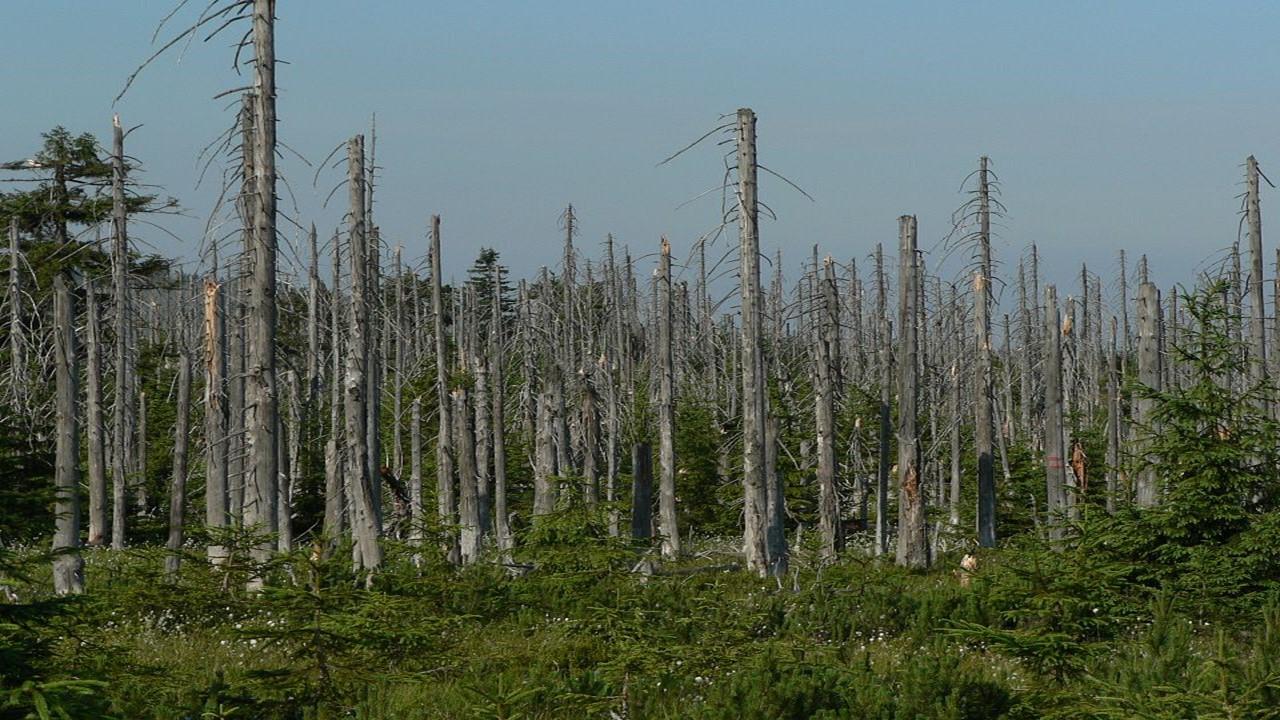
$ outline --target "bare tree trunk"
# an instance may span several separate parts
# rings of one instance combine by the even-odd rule
[[[480,527],[475,460],[474,438],[472,434],[469,397],[465,388],[460,387],[453,390],[452,397],[454,404],[455,446],[457,453],[457,465],[459,492],[458,512],[459,516],[460,559],[463,564],[471,564],[478,559],[480,551]]]
[[[105,543],[108,530],[107,513],[107,502],[106,459],[104,443],[104,423],[102,410],[101,349],[100,322],[96,289],[91,279],[85,279],[85,290],[87,305],[86,331],[87,341],[86,399],[88,452],[89,522],[88,546],[100,546]]]
[[[247,460],[252,469],[252,481],[245,487],[244,526],[258,532],[273,533],[277,532],[276,493],[278,466],[277,433],[278,420],[275,357],[276,309],[276,105],[274,34],[274,0],[254,0],[252,36],[255,53],[254,64],[253,207],[252,268],[248,312],[248,339],[245,392]],[[265,540],[254,549],[254,558],[260,563],[271,555],[271,544]],[[250,585],[259,587],[262,579],[256,578]]]
[[[833,560],[843,543],[839,514],[839,502],[836,477],[837,467],[835,404],[839,389],[840,358],[839,309],[833,259],[829,255],[824,262],[820,306],[815,302],[815,310],[817,314],[815,415],[817,448],[817,476],[819,487],[818,513],[822,557]]]
[[[9,325],[10,373],[11,392],[15,401],[15,407],[21,407],[24,402],[27,385],[26,371],[27,367],[23,344],[22,311],[22,298],[20,278],[21,255],[19,245],[19,236],[17,215],[10,217],[8,232],[9,264],[8,271]]]
[[[674,386],[674,360],[672,338],[672,324],[673,318],[672,301],[670,245],[664,236],[661,243],[658,274],[659,304],[657,357],[659,367],[658,414],[659,436],[659,530],[664,558],[673,559],[679,556],[681,548],[676,512],[676,461],[674,436],[676,429]]]
[[[1246,210],[1251,263],[1249,284],[1251,311],[1250,342],[1252,379],[1253,383],[1259,383],[1266,379],[1267,371],[1266,360],[1265,311],[1262,247],[1262,233],[1259,196],[1259,177],[1260,173],[1256,159],[1251,154],[1247,159],[1247,181]]]
[[[1067,510],[1066,490],[1066,453],[1065,422],[1063,406],[1062,323],[1059,317],[1056,286],[1048,285],[1046,289],[1045,311],[1046,315],[1046,334],[1044,379],[1045,397],[1044,424],[1044,463],[1046,474],[1046,501],[1051,540],[1057,542],[1063,538],[1062,524]]]
[[[277,514],[278,536],[277,548],[281,553],[293,550],[293,498],[301,473],[299,465],[303,394],[297,372],[291,369],[286,371],[283,378],[288,402],[287,415],[280,416],[277,445],[279,456],[279,473],[277,487]]]
[[[425,520],[422,501],[422,456],[421,425],[422,405],[420,397],[415,397],[411,403],[410,436],[409,501],[410,521],[409,538],[415,545],[421,542],[423,524]]]
[[[921,569],[929,564],[925,508],[925,495],[922,489],[920,470],[921,452],[917,430],[916,416],[918,411],[917,310],[916,244],[917,240],[916,220],[914,216],[901,216],[900,221],[899,297],[900,351],[899,364],[898,466],[899,506],[898,541],[896,559],[898,565]]]
[[[502,304],[502,281],[500,268],[495,264],[493,272],[493,295],[491,307],[489,360],[491,368],[491,400],[492,406],[490,418],[492,427],[495,532],[500,552],[505,561],[514,544],[509,524],[509,513],[507,495],[506,435],[504,398],[505,392],[504,320]]]
[[[53,579],[55,592],[59,595],[78,594],[84,591],[83,561],[79,553],[80,519],[79,480],[79,434],[77,409],[78,361],[77,339],[75,332],[73,299],[62,274],[54,277],[55,307],[54,318],[56,366],[55,370],[56,400],[55,531],[53,541]]]
[[[227,409],[225,402],[225,327],[222,303],[221,285],[216,281],[216,265],[213,277],[205,280],[203,290],[205,388],[204,392],[206,456],[205,525],[214,537],[226,527],[228,510]],[[226,557],[226,549],[216,540],[207,547],[207,556],[212,563],[222,563]]]
[[[128,288],[128,270],[129,258],[125,196],[126,166],[124,160],[123,139],[124,133],[117,115],[113,119],[113,152],[112,156],[113,176],[113,299],[115,315],[115,367],[112,451],[112,492],[113,498],[112,549],[121,550],[125,544],[127,515],[128,465],[127,444],[132,428],[131,398],[128,391],[130,387],[130,374],[128,342],[130,311]]]
[[[437,394],[439,422],[437,441],[437,488],[438,516],[446,537],[444,550],[451,562],[456,562],[458,550],[456,538],[453,531],[457,502],[454,490],[451,405],[449,388],[448,355],[445,334],[445,318],[442,296],[442,286],[440,216],[434,214],[431,218],[431,247],[430,251],[432,307],[434,318],[434,337],[437,377]]]
[[[166,575],[170,581],[175,581],[179,571],[183,541],[186,498],[186,479],[188,468],[188,454],[191,376],[191,360],[184,340],[180,339],[177,397],[172,476],[170,489],[169,526],[165,564]]]
[[[1106,500],[1106,512],[1115,513],[1117,494],[1119,485],[1120,463],[1120,377],[1117,342],[1118,326],[1114,315],[1111,320],[1111,346],[1108,354],[1107,393]]]
[[[341,292],[341,248],[336,230],[333,237],[333,254],[332,283],[330,293],[330,323],[331,351],[329,437],[325,446],[325,513],[323,523],[323,531],[327,544],[326,553],[338,544],[344,531],[344,507],[347,493],[344,489],[346,474],[343,470],[343,449],[344,409],[343,394],[345,386],[343,380],[341,310],[343,306]]]
[[[743,107],[737,113],[738,215],[740,242],[740,281],[742,326],[742,409],[744,516],[744,552],[748,569],[763,576],[769,572],[772,565],[768,544],[769,519],[768,515],[765,458],[765,383],[761,325],[763,320],[759,260],[755,113]]]
[[[310,260],[308,268],[307,330],[306,383],[308,405],[313,405],[317,399],[320,381],[320,335],[319,331],[320,319],[319,295],[320,291],[318,248],[316,227],[312,223],[308,235],[310,254]]]
[[[350,322],[348,334],[348,355],[345,378],[346,449],[352,505],[352,531],[355,544],[353,553],[359,568],[371,572],[381,564],[382,552],[378,541],[379,529],[373,501],[375,480],[370,476],[368,458],[368,425],[366,415],[370,406],[366,401],[367,382],[366,373],[369,366],[369,346],[366,331],[370,324],[368,313],[369,272],[365,206],[364,136],[357,135],[348,142],[348,164],[351,283]]]
[[[1138,303],[1138,382],[1154,391],[1161,391],[1161,373],[1159,349],[1160,302],[1158,289],[1152,283],[1144,282],[1139,286]],[[1135,501],[1139,507],[1148,507],[1156,505],[1158,494],[1154,467],[1147,465],[1137,471],[1135,487]],[[1156,402],[1150,398],[1139,397],[1136,402],[1136,422],[1144,435],[1140,447],[1145,449],[1154,430],[1151,426]],[[1143,457],[1145,453],[1137,452],[1138,457]]]
[[[137,435],[137,445],[135,479],[135,500],[139,514],[147,514],[149,510],[147,479],[148,469],[148,451],[147,394],[144,389],[138,393],[138,405],[137,416],[138,420]]]
[[[544,390],[538,394],[536,408],[535,437],[533,518],[554,512],[557,500],[557,490],[554,477],[556,470],[555,448],[552,437],[551,397],[549,392]]]
[[[983,547],[994,547],[996,542],[995,511],[996,507],[993,450],[991,330],[990,316],[990,285],[992,281],[992,264],[990,248],[990,196],[988,174],[988,158],[984,156],[980,159],[979,182],[979,221],[980,269],[975,278],[975,315],[977,338],[977,360],[975,442],[977,451],[978,487],[977,526],[979,545]]]

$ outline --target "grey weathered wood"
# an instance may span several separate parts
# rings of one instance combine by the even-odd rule
[[[115,329],[114,367],[114,393],[111,460],[113,513],[112,522],[112,548],[118,550],[125,547],[127,514],[128,464],[128,444],[132,431],[132,399],[128,391],[131,386],[128,339],[129,335],[130,307],[128,276],[129,257],[125,192],[127,166],[124,160],[124,133],[118,116],[113,116],[112,186],[113,198],[112,251],[113,297]]]
[[[839,501],[836,474],[838,469],[837,460],[835,413],[840,381],[840,355],[839,310],[836,280],[833,260],[829,255],[823,262],[820,301],[813,304],[817,316],[817,328],[815,368],[815,412],[817,456],[817,477],[819,488],[818,514],[822,557],[829,559],[834,558],[843,544],[839,514]]]
[[[1117,506],[1117,497],[1120,485],[1120,444],[1121,440],[1120,425],[1121,418],[1120,375],[1118,340],[1118,323],[1114,315],[1111,319],[1111,339],[1108,359],[1106,393],[1107,404],[1106,489],[1106,512],[1114,513]]]
[[[676,472],[675,436],[676,430],[675,369],[672,332],[673,310],[672,301],[671,254],[670,245],[664,236],[661,241],[657,282],[659,297],[657,359],[659,383],[657,408],[659,437],[659,532],[663,557],[671,559],[680,555],[681,545],[676,513]]]
[[[252,24],[254,87],[252,97],[254,122],[253,145],[253,225],[247,321],[247,347],[245,375],[245,454],[252,473],[245,487],[244,525],[259,533],[277,533],[278,435],[278,402],[276,368],[276,185],[276,66],[274,42],[275,0],[254,0]],[[271,543],[263,542],[254,547],[253,556],[260,563],[271,555]],[[251,584],[260,585],[260,578]]]
[[[102,546],[108,539],[106,463],[102,384],[102,345],[97,293],[92,279],[85,279],[86,308],[86,393],[85,402],[87,426],[87,458],[89,505],[89,528],[87,542],[88,546]]]
[[[184,534],[188,456],[190,409],[190,394],[192,382],[192,362],[184,341],[180,340],[178,363],[177,396],[175,411],[173,468],[171,479],[165,566],[166,575],[171,581],[176,580],[180,565]]]
[[[422,501],[423,478],[422,473],[422,447],[421,436],[422,402],[420,397],[415,397],[411,404],[411,410],[409,431],[410,447],[409,478],[409,504],[410,520],[409,539],[415,543],[420,541],[422,536],[422,526],[425,520]]]
[[[308,232],[309,255],[307,301],[307,339],[306,372],[307,401],[309,405],[316,403],[321,376],[320,359],[320,302],[319,255],[316,226],[312,223]]]
[[[460,561],[464,564],[474,563],[479,558],[481,537],[478,501],[474,438],[472,429],[471,406],[467,389],[463,386],[452,390],[454,432],[459,493],[458,500],[458,512]]]
[[[917,228],[915,216],[902,216],[899,220],[900,247],[899,264],[899,337],[898,388],[899,406],[897,432],[898,452],[898,486],[899,510],[896,560],[899,565],[914,568],[926,567],[929,562],[925,510],[926,498],[922,484],[920,443],[917,431],[918,396],[917,323]]]
[[[437,492],[438,518],[446,534],[444,548],[447,556],[454,561],[457,556],[457,541],[452,529],[454,524],[457,505],[453,475],[454,456],[452,446],[452,410],[449,389],[448,355],[445,334],[445,317],[442,295],[440,216],[434,214],[431,218],[431,243],[430,252],[432,309],[434,320],[434,337],[438,412],[437,459]]]
[[[323,522],[323,532],[326,543],[325,552],[331,551],[339,542],[344,531],[344,510],[349,492],[343,460],[343,438],[345,426],[343,364],[341,274],[341,247],[336,229],[332,239],[332,282],[329,294],[330,363],[329,382],[329,437],[326,442],[324,454],[325,494],[325,512]]]
[[[874,341],[879,351],[878,363],[879,367],[880,393],[878,412],[877,514],[875,532],[875,554],[882,555],[889,553],[890,518],[889,514],[891,459],[891,404],[893,392],[893,362],[891,346],[892,326],[888,317],[882,245],[876,244],[877,323]]]
[[[502,280],[500,268],[495,264],[493,272],[493,296],[491,306],[489,358],[491,369],[491,419],[493,443],[494,527],[498,546],[503,558],[507,557],[514,544],[509,523],[509,512],[507,494],[506,422],[504,401],[506,385],[504,343],[504,316],[502,304]]]
[[[552,437],[552,398],[550,393],[544,390],[537,395],[534,447],[535,452],[533,473],[534,487],[534,494],[532,511],[534,518],[552,513],[555,509],[557,500],[556,469],[555,449]]]
[[[352,502],[353,557],[358,567],[370,571],[378,567],[382,560],[382,551],[378,541],[379,529],[373,499],[376,485],[368,464],[368,425],[366,415],[369,409],[366,399],[369,352],[367,329],[371,323],[367,315],[370,305],[365,296],[370,291],[365,204],[364,136],[357,135],[348,142],[349,229],[351,281],[351,300],[348,313],[349,321],[344,388],[347,470]]]
[[[19,243],[19,232],[17,215],[12,215],[10,219],[8,230],[8,287],[9,315],[8,319],[10,359],[9,375],[10,391],[17,407],[22,406],[26,394],[27,384],[27,362],[24,350],[24,335],[22,321],[22,293],[20,277],[20,269],[22,258]]]
[[[1257,160],[1251,154],[1246,161],[1246,214],[1250,255],[1250,275],[1248,284],[1250,300],[1250,353],[1252,381],[1258,383],[1264,381],[1267,375],[1266,356],[1266,308],[1263,291],[1264,285],[1262,247],[1262,231],[1259,194],[1259,170]]]
[[[767,574],[773,566],[768,547],[768,518],[765,458],[765,383],[762,338],[762,301],[760,285],[755,113],[749,108],[738,109],[736,138],[738,183],[737,190],[740,249],[739,279],[741,300],[743,473],[744,505],[744,553],[748,570],[761,575]]]
[[[77,412],[78,386],[78,360],[77,339],[74,326],[75,311],[73,298],[63,274],[54,277],[55,386],[56,394],[55,530],[53,540],[53,582],[57,595],[78,594],[84,591],[83,561],[79,553],[80,528],[79,471],[79,420]]]
[[[1057,541],[1063,537],[1062,525],[1066,511],[1066,446],[1063,390],[1062,345],[1062,323],[1059,317],[1056,285],[1047,285],[1046,290],[1045,307],[1046,321],[1044,378],[1045,398],[1044,421],[1044,464],[1046,475],[1046,502],[1051,539]]]
[[[206,481],[205,486],[205,527],[214,537],[228,525],[228,431],[225,376],[225,328],[222,298],[222,286],[217,282],[215,266],[214,276],[204,280],[202,296],[205,382],[204,397]],[[210,562],[219,563],[226,559],[226,549],[215,538],[206,549]]]
[[[993,450],[993,416],[991,332],[990,310],[991,304],[992,264],[990,244],[991,210],[988,158],[984,156],[980,158],[978,201],[979,229],[978,234],[980,267],[974,278],[974,295],[977,365],[975,379],[975,439],[978,477],[977,531],[979,546],[994,547],[996,542],[996,507]]]
[[[1137,308],[1139,325],[1137,350],[1138,372],[1138,382],[1149,389],[1157,391],[1161,390],[1161,367],[1159,350],[1160,302],[1158,289],[1151,282],[1143,282],[1139,287]],[[1135,474],[1135,503],[1142,508],[1155,505],[1158,497],[1155,470],[1148,462]],[[1139,440],[1139,448],[1143,450],[1149,443],[1149,438],[1155,430],[1152,426],[1155,403],[1152,398],[1138,397],[1135,403],[1135,422],[1143,435]],[[1144,457],[1145,453],[1140,450],[1138,457]]]

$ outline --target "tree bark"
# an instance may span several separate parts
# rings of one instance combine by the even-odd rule
[[[676,468],[675,439],[676,425],[674,387],[674,361],[672,331],[673,320],[670,246],[665,237],[661,241],[658,272],[659,306],[657,355],[659,370],[658,408],[659,442],[659,534],[662,542],[661,549],[664,558],[673,559],[679,556],[681,548],[676,509]]]
[[[929,564],[925,508],[925,500],[920,469],[921,451],[917,433],[918,391],[917,331],[918,299],[916,269],[917,226],[915,216],[902,216],[900,220],[899,297],[899,407],[897,432],[899,507],[897,564],[912,568],[923,568]]]
[[[186,495],[186,479],[188,468],[188,454],[191,376],[191,361],[184,343],[179,352],[176,415],[174,430],[174,449],[172,475],[170,489],[169,526],[165,564],[166,575],[171,582],[176,580],[179,571],[184,534]]]
[[[1140,384],[1154,391],[1162,390],[1159,348],[1160,303],[1159,291],[1153,283],[1143,282],[1139,287],[1137,310],[1139,327],[1138,344],[1138,380]],[[1148,507],[1156,505],[1158,494],[1155,471],[1147,461],[1135,476],[1135,501],[1139,507]],[[1136,423],[1145,437],[1140,439],[1139,448],[1144,448],[1150,444],[1149,439],[1155,429],[1151,427],[1156,402],[1152,398],[1139,397],[1136,401]],[[1136,456],[1145,458],[1145,452],[1139,451]]]
[[[128,276],[129,257],[125,198],[126,166],[124,160],[123,130],[117,115],[113,119],[113,152],[112,156],[113,178],[113,242],[112,246],[113,298],[115,317],[114,397],[112,432],[112,492],[113,508],[112,531],[112,549],[124,549],[126,534],[128,479],[128,439],[132,431],[132,399],[128,391],[131,386],[128,343],[130,315]]]
[[[815,412],[817,448],[817,476],[819,488],[818,519],[821,541],[821,555],[826,559],[833,559],[841,548],[843,539],[839,519],[839,502],[836,479],[837,465],[835,414],[835,404],[838,393],[840,366],[840,341],[837,288],[832,258],[828,256],[824,262],[820,305],[814,304],[817,314]]]
[[[100,322],[96,289],[92,280],[87,278],[85,285],[87,307],[86,330],[87,344],[86,399],[88,454],[89,520],[88,546],[100,546],[106,543],[108,534],[106,462],[104,439],[105,432],[102,408],[102,384],[101,373],[102,351]]]
[[[1062,356],[1062,322],[1059,316],[1056,286],[1048,285],[1045,293],[1046,297],[1045,304],[1046,322],[1044,379],[1045,397],[1044,422],[1044,464],[1046,475],[1046,501],[1050,539],[1056,543],[1063,538],[1062,524],[1066,513],[1066,450]]]
[[[449,387],[448,354],[445,335],[445,318],[442,296],[442,286],[440,216],[435,214],[431,218],[431,246],[430,251],[432,307],[434,319],[434,339],[436,362],[436,377],[439,423],[437,439],[437,492],[438,516],[445,537],[444,550],[449,560],[456,563],[458,550],[453,528],[457,504],[453,479],[452,418]]]
[[[55,592],[59,595],[78,594],[84,591],[83,561],[79,553],[80,521],[79,482],[79,435],[77,407],[78,389],[78,353],[74,322],[75,313],[72,295],[62,274],[54,277],[55,380],[56,398],[55,531],[53,541],[53,579]]]
[[[992,280],[992,264],[990,248],[990,195],[988,158],[984,156],[980,159],[979,182],[979,226],[980,268],[974,283],[977,344],[976,407],[975,443],[977,452],[978,486],[977,529],[979,545],[983,547],[994,547],[996,542],[994,464],[993,460],[992,377],[990,304],[990,287]]]
[[[214,539],[206,550],[210,562],[221,563],[226,559],[226,549],[215,538],[226,526],[228,512],[227,409],[225,402],[225,327],[222,303],[222,286],[217,282],[216,274],[203,283],[203,299],[205,387],[204,392],[206,456],[205,525]]]

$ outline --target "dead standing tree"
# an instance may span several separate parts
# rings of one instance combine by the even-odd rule
[[[54,590],[59,595],[78,594],[84,591],[83,561],[79,553],[80,519],[79,480],[79,426],[77,410],[78,386],[78,349],[74,325],[75,311],[72,296],[64,276],[60,274],[54,278],[54,305],[56,410],[55,521],[53,571]]]
[[[898,386],[899,405],[897,434],[899,507],[898,538],[896,560],[899,565],[912,568],[926,567],[929,562],[924,490],[921,473],[921,451],[917,428],[918,396],[917,328],[918,318],[917,262],[917,226],[915,216],[902,216],[899,220],[900,247],[899,264],[899,367]]]

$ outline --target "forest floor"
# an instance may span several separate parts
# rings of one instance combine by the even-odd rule
[[[577,513],[548,522],[517,554],[517,563],[533,569],[516,573],[494,561],[458,570],[391,542],[386,566],[365,590],[342,556],[321,560],[309,548],[275,558],[267,568],[236,562],[212,568],[193,547],[176,582],[164,578],[162,549],[86,551],[87,593],[77,598],[50,599],[37,565],[28,584],[9,583],[20,598],[0,625],[1,679],[9,700],[0,717],[40,717],[39,702],[74,717],[183,718],[793,718],[1276,717],[1280,662],[1280,613],[1271,605],[1220,609],[1236,616],[1230,624],[1194,598],[1141,589],[1104,562],[1091,562],[1084,547],[1055,552],[1031,546],[982,553],[973,577],[961,579],[958,554],[941,554],[932,572],[909,572],[851,550],[837,563],[816,563],[813,548],[796,548],[787,577],[765,580],[733,568],[729,541],[695,540],[690,560],[662,566],[652,575],[635,572],[637,550]],[[268,579],[264,591],[248,594],[243,583],[259,571]]]

